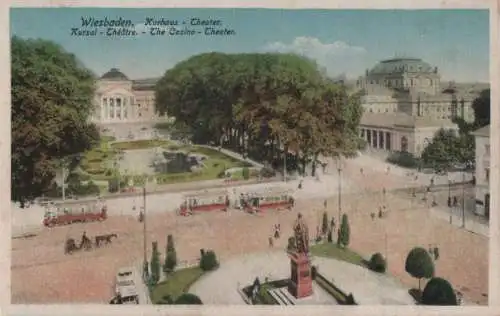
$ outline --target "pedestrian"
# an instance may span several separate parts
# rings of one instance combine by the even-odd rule
[[[429,244],[428,249],[428,253],[432,256],[430,257],[434,257],[434,255],[433,250],[434,250],[431,244]]]
[[[452,206],[452,200],[450,196],[449,196],[447,200],[447,204],[449,208],[450,207]]]
[[[326,210],[327,206],[327,201],[325,198],[324,203],[324,207]]]
[[[388,166],[386,172],[386,174],[389,174],[390,172],[390,166]]]
[[[269,237],[268,241],[269,239],[269,247],[273,247],[273,238],[271,237]]]
[[[438,249],[437,245],[435,245],[433,250],[435,262],[436,261],[439,259],[439,247]]]
[[[456,207],[458,206],[458,199],[455,195],[453,198],[453,206]]]
[[[364,173],[364,172],[363,168],[360,168],[360,174],[363,175]]]
[[[378,216],[380,218],[382,218],[383,214],[382,211],[382,207],[379,207]]]
[[[430,185],[433,186],[434,184],[434,177],[432,177],[430,181]]]

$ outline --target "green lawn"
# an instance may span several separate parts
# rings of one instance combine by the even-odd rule
[[[133,141],[130,141],[113,143],[111,146],[113,149],[122,150],[130,150],[145,149],[158,147],[162,147],[170,145],[170,142],[169,142],[165,140],[137,140]]]
[[[341,248],[335,243],[324,242],[326,243],[321,243],[310,247],[311,254],[320,257],[326,257],[333,258],[353,264],[358,265],[363,267],[367,267],[365,259],[360,255],[353,251],[347,248]]]
[[[181,269],[173,273],[168,277],[166,281],[159,283],[152,289],[151,294],[151,300],[155,305],[163,297],[168,295],[174,300],[182,294],[188,292],[189,288],[202,276],[204,272],[201,268],[197,267],[193,267],[191,268]]]

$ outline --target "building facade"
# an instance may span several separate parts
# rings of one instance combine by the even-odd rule
[[[131,80],[116,68],[112,68],[97,80],[97,87],[94,99],[95,106],[95,110],[92,117],[93,122],[102,124],[109,123],[122,123],[148,121],[154,120],[158,117],[155,109],[155,93],[154,89],[156,80]]]
[[[475,138],[475,177],[476,181],[475,186],[476,213],[489,217],[490,203],[489,180],[490,182],[490,126],[488,125],[477,130],[472,133]]]
[[[474,121],[473,102],[485,86],[480,84],[467,85],[450,83],[443,88],[440,75],[437,67],[433,67],[420,59],[414,58],[395,58],[381,61],[370,70],[366,70],[364,77],[360,77],[356,82],[354,91],[361,92],[361,102],[364,112],[360,125],[360,132],[370,148],[387,151],[404,151],[419,156],[427,144],[438,130],[442,128],[458,130],[458,126],[451,121],[456,118],[461,118],[468,122]]]

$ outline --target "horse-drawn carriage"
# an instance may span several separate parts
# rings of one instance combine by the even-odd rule
[[[94,242],[88,237],[87,238],[86,232],[83,232],[80,243],[77,245],[75,238],[70,238],[66,239],[65,246],[65,254],[71,254],[76,251],[84,250],[88,251],[94,248],[98,248],[106,244],[110,244],[113,238],[117,238],[119,236],[114,233],[99,235],[95,237]]]
[[[213,211],[216,210],[223,211],[227,211],[230,204],[228,193],[226,190],[220,190],[218,191],[208,191],[196,193],[188,194],[183,197],[183,201],[179,208],[178,213],[179,215],[186,216],[191,215],[195,212]]]
[[[245,211],[249,213],[253,213],[260,212],[264,210],[274,209],[277,210],[285,210],[283,209],[291,210],[295,204],[295,201],[290,191],[276,188],[269,189],[259,192],[255,192],[240,196],[240,207]]]
[[[99,200],[98,202],[75,205],[71,207],[62,207],[55,205],[51,205],[46,208],[43,221],[44,226],[49,227],[71,224],[77,222],[83,222],[102,221],[107,219],[107,206]]]

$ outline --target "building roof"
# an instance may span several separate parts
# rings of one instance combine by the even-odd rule
[[[448,128],[455,128],[457,124],[455,124],[449,120],[441,120],[431,119],[427,117],[421,117],[411,116],[405,113],[375,113],[365,112],[362,116],[361,121],[361,125],[381,127],[391,128],[398,127],[407,127],[414,128],[425,127]]]
[[[100,77],[101,80],[109,80],[124,81],[128,81],[129,79],[127,76],[118,69],[116,68],[111,68],[111,69]]]
[[[377,64],[369,71],[369,75],[387,74],[402,73],[406,73],[410,72],[415,73],[437,73],[437,68],[433,68],[430,64],[420,59],[416,58],[394,58],[381,61]]]
[[[489,125],[482,127],[476,130],[471,133],[472,135],[477,136],[490,137],[490,125]]]

